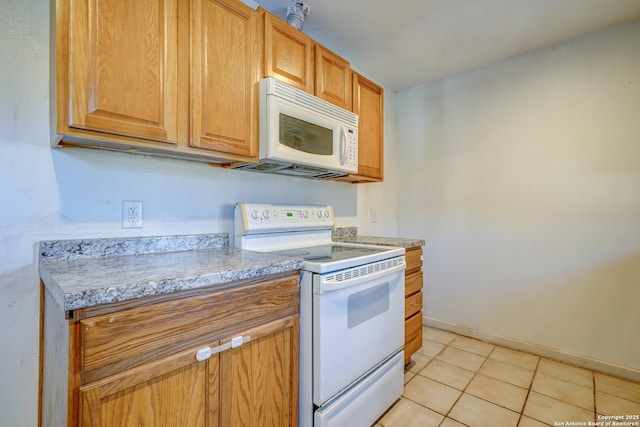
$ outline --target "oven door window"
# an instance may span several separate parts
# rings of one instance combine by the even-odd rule
[[[279,140],[281,144],[296,150],[307,153],[318,155],[333,155],[333,130],[280,113],[279,116]]]
[[[347,323],[349,330],[389,310],[389,283],[384,283],[373,288],[367,289],[348,296],[348,306]]]

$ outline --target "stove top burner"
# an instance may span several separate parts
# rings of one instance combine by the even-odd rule
[[[290,256],[296,256],[301,257],[305,260],[319,262],[330,262],[351,259],[373,254],[380,253],[389,250],[385,248],[377,248],[363,247],[347,246],[335,244],[317,246],[302,248],[298,248],[276,251],[273,253]]]

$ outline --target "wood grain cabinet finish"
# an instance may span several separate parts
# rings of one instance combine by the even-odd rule
[[[258,110],[257,97],[257,83],[260,77],[259,69],[257,12],[242,3],[225,0],[194,0],[192,4],[191,44],[193,52],[191,67],[191,129],[190,146],[199,148],[251,157],[257,156]]]
[[[152,154],[217,163],[257,160],[258,92],[256,85],[260,77],[259,38],[259,14],[239,0],[144,0],[133,2],[110,0],[56,0],[56,129],[62,140],[61,145],[75,145]]]
[[[303,33],[297,30],[263,8],[258,8],[263,17],[264,33],[263,39],[264,47],[264,66],[263,77],[274,77],[294,87],[312,94],[315,93],[313,74],[313,53],[314,41]]]
[[[263,77],[274,77],[294,87],[315,95],[344,109],[351,110],[352,105],[351,98],[352,94],[350,66],[348,62],[261,7],[259,12],[263,15],[264,35],[263,39],[264,47],[264,64]]]
[[[69,313],[75,319],[67,320],[48,293],[43,290],[42,425],[47,426],[200,426],[293,426],[297,424],[297,414],[299,281],[297,275],[279,277],[230,289],[173,299],[169,296],[159,301],[144,299],[121,306],[106,306]],[[195,356],[207,348],[213,350],[212,356],[199,361]],[[230,348],[230,342],[237,337],[244,337],[241,346]],[[66,399],[59,393],[67,389]],[[65,344],[69,351],[64,355]]]
[[[317,96],[347,110],[352,110],[352,92],[351,73],[349,65],[347,61],[317,43],[314,50],[315,65],[314,69],[315,73],[315,92]]]
[[[358,173],[339,178],[336,180],[354,183],[381,182],[384,178],[384,89],[356,72],[352,72],[352,87],[353,93],[352,97],[353,111],[359,116],[358,139]]]
[[[422,347],[422,315],[423,295],[422,290],[423,284],[422,261],[422,249],[421,247],[407,249],[405,256],[407,265],[405,276],[405,346],[404,350],[405,364],[409,363],[411,356]]]
[[[144,0],[133,2],[124,2],[117,0],[68,0],[55,3],[59,10],[58,29],[58,51],[61,56],[58,69],[59,101],[60,125],[73,129],[95,131],[116,135],[136,137],[175,145],[178,137],[177,130],[178,102],[177,97],[178,59],[178,37],[177,0]],[[68,115],[65,121],[65,111]]]

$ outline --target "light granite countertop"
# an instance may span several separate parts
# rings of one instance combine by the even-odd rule
[[[399,247],[404,247],[405,249],[409,249],[424,246],[426,241],[420,239],[388,237],[366,236],[359,235],[335,236],[334,234],[333,240],[341,242],[350,243],[368,244],[377,245]]]
[[[63,310],[71,310],[191,289],[216,286],[225,287],[232,282],[301,269],[304,264],[301,258],[248,251],[228,247],[228,234],[150,237],[143,238],[71,240],[40,242],[40,275],[46,287]]]

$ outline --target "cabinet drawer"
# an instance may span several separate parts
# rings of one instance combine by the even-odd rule
[[[411,296],[405,298],[405,318],[408,318],[421,311],[423,302],[423,294],[421,291]]]
[[[405,276],[405,296],[411,295],[421,290],[423,286],[423,274],[420,270],[420,272],[415,273]]]
[[[119,371],[202,344],[207,343],[282,317],[299,314],[299,278],[295,275],[289,277],[274,279],[250,285],[155,304],[87,318],[80,321],[80,335],[83,349],[81,357],[82,383],[93,381]]]
[[[410,357],[422,346],[422,314],[420,311],[405,321],[405,346],[404,350],[405,364],[409,361]]]
[[[422,252],[422,248],[419,247],[417,248],[408,249],[405,254],[406,262],[407,265],[406,270],[407,274],[414,272],[421,269],[422,265],[422,258],[421,260]]]

